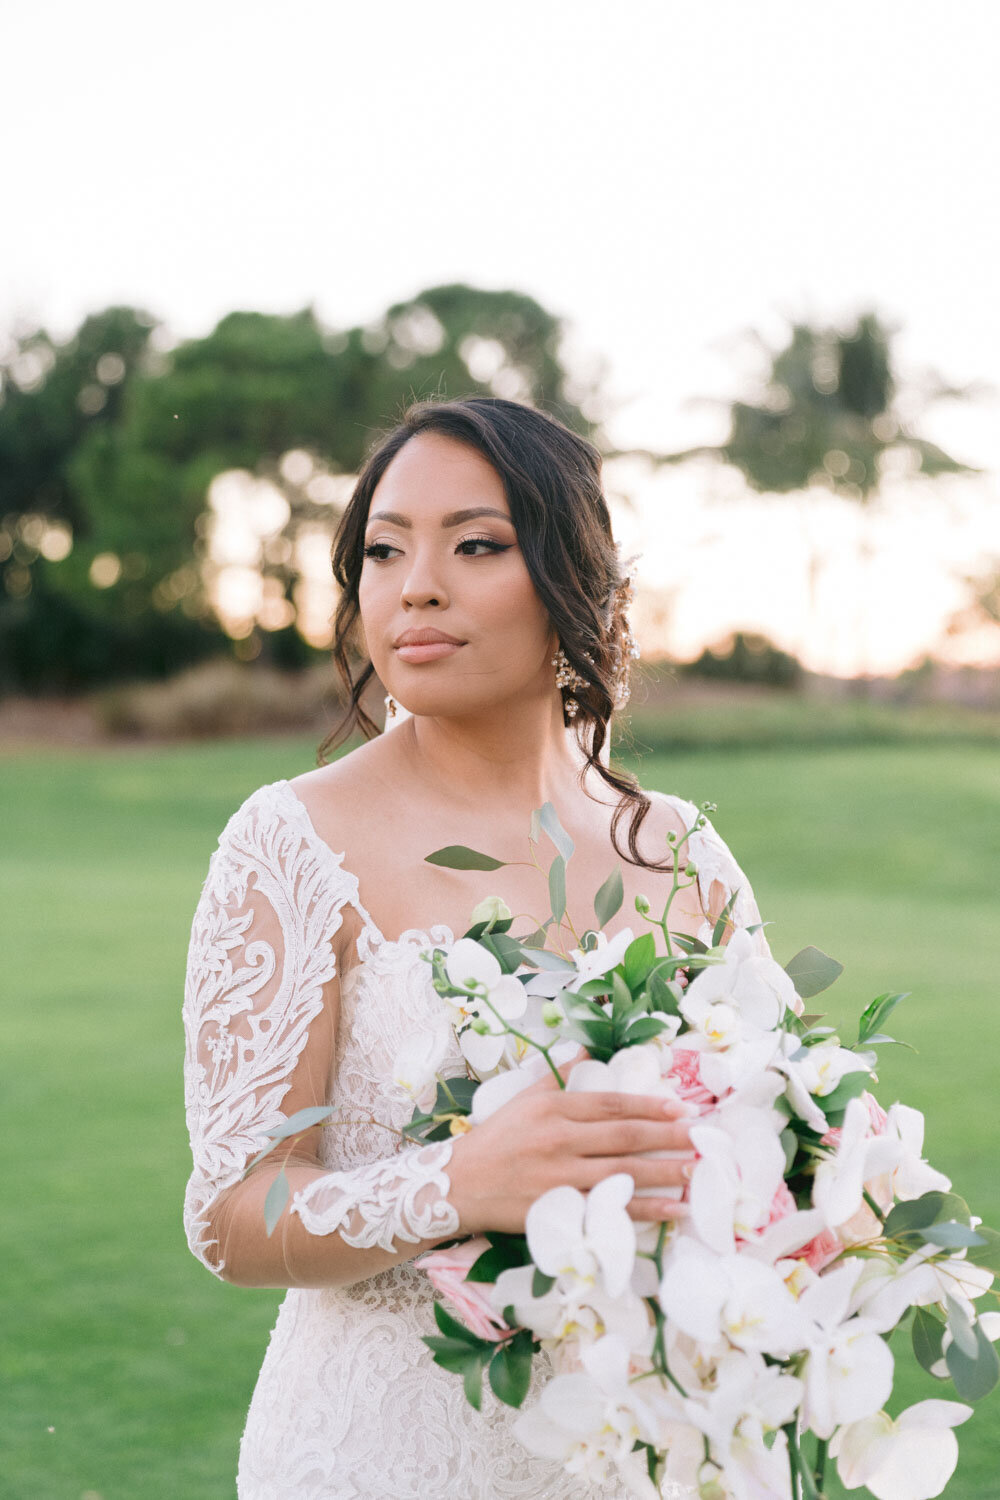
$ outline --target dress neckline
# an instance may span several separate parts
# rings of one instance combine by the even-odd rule
[[[366,933],[376,940],[379,947],[400,948],[417,946],[415,940],[422,939],[425,946],[438,942],[450,945],[454,942],[454,933],[446,924],[436,924],[432,929],[407,928],[395,939],[388,939],[375,922],[360,898],[360,887],[358,877],[343,865],[346,850],[338,854],[333,848],[317,831],[307,808],[287,779],[281,779],[271,785],[282,790],[295,807],[296,813],[312,843],[318,847],[324,858],[332,860],[340,873],[349,877],[354,884],[355,896],[353,904],[365,924],[356,942],[359,958],[364,958],[361,948],[361,939]]]

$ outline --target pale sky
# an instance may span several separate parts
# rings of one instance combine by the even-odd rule
[[[766,629],[822,670],[895,669],[930,645],[963,594],[950,576],[1000,557],[1000,204],[998,196],[1000,17],[992,0],[841,0],[835,7],[790,0],[701,4],[522,0],[487,9],[461,0],[345,7],[330,0],[180,0],[169,5],[69,0],[0,1],[6,136],[0,328],[37,318],[58,335],[107,302],[142,304],[181,335],[200,335],[232,307],[288,312],[309,303],[335,327],[362,322],[427,286],[453,280],[525,291],[567,321],[570,362],[606,361],[615,441],[673,447],[724,436],[723,411],[690,398],[744,395],[755,360],[737,335],[750,326],[775,341],[790,315],[846,320],[868,305],[900,324],[903,373],[986,383],[991,393],[968,408],[946,401],[923,418],[922,432],[989,473],[939,489],[895,481],[889,518],[866,528],[875,556],[861,568],[856,510],[821,499],[749,502],[723,473],[698,464],[650,485],[638,471],[608,473],[612,488],[628,483],[639,499],[641,522],[621,516],[622,542],[643,553],[639,583],[670,591],[669,647],[686,655],[732,625]],[[805,606],[807,557],[822,554],[812,613]],[[965,651],[1000,658],[1000,631]]]

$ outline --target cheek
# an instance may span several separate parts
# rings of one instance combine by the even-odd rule
[[[534,641],[544,643],[551,631],[548,613],[538,596],[526,568],[522,563],[496,579],[493,587],[479,597],[476,612],[480,622],[491,630],[509,637],[516,636],[521,642]]]

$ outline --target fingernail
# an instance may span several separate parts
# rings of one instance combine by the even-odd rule
[[[692,1117],[699,1116],[701,1112],[698,1105],[691,1102],[684,1102],[682,1106],[682,1114],[686,1117]]]
[[[685,1179],[686,1180],[690,1181],[693,1175],[697,1161],[689,1161],[684,1164],[682,1168],[682,1174]]]

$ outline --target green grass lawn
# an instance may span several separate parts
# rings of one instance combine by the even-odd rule
[[[15,1500],[229,1500],[242,1421],[281,1293],[241,1290],[216,1281],[187,1251],[179,1215],[190,1160],[183,1116],[181,998],[190,923],[212,849],[228,816],[254,787],[315,765],[312,740],[279,738],[193,746],[13,754],[0,762],[0,910],[3,914],[6,1192],[2,1219],[4,1415],[0,1440],[0,1493]],[[638,770],[644,784],[719,804],[713,819],[752,881],[775,955],[782,961],[810,942],[841,959],[847,971],[822,1000],[837,1021],[885,989],[910,990],[891,1028],[919,1050],[887,1049],[878,1092],[886,1105],[899,1097],[928,1113],[927,1153],[985,1219],[1000,1228],[996,1078],[1000,1059],[1000,769],[991,746],[901,746],[783,751],[692,751],[645,758]],[[959,1433],[963,1459],[947,1494],[957,1500],[1000,1500],[997,1393]],[[899,1386],[907,1401],[951,1391],[907,1370]]]

